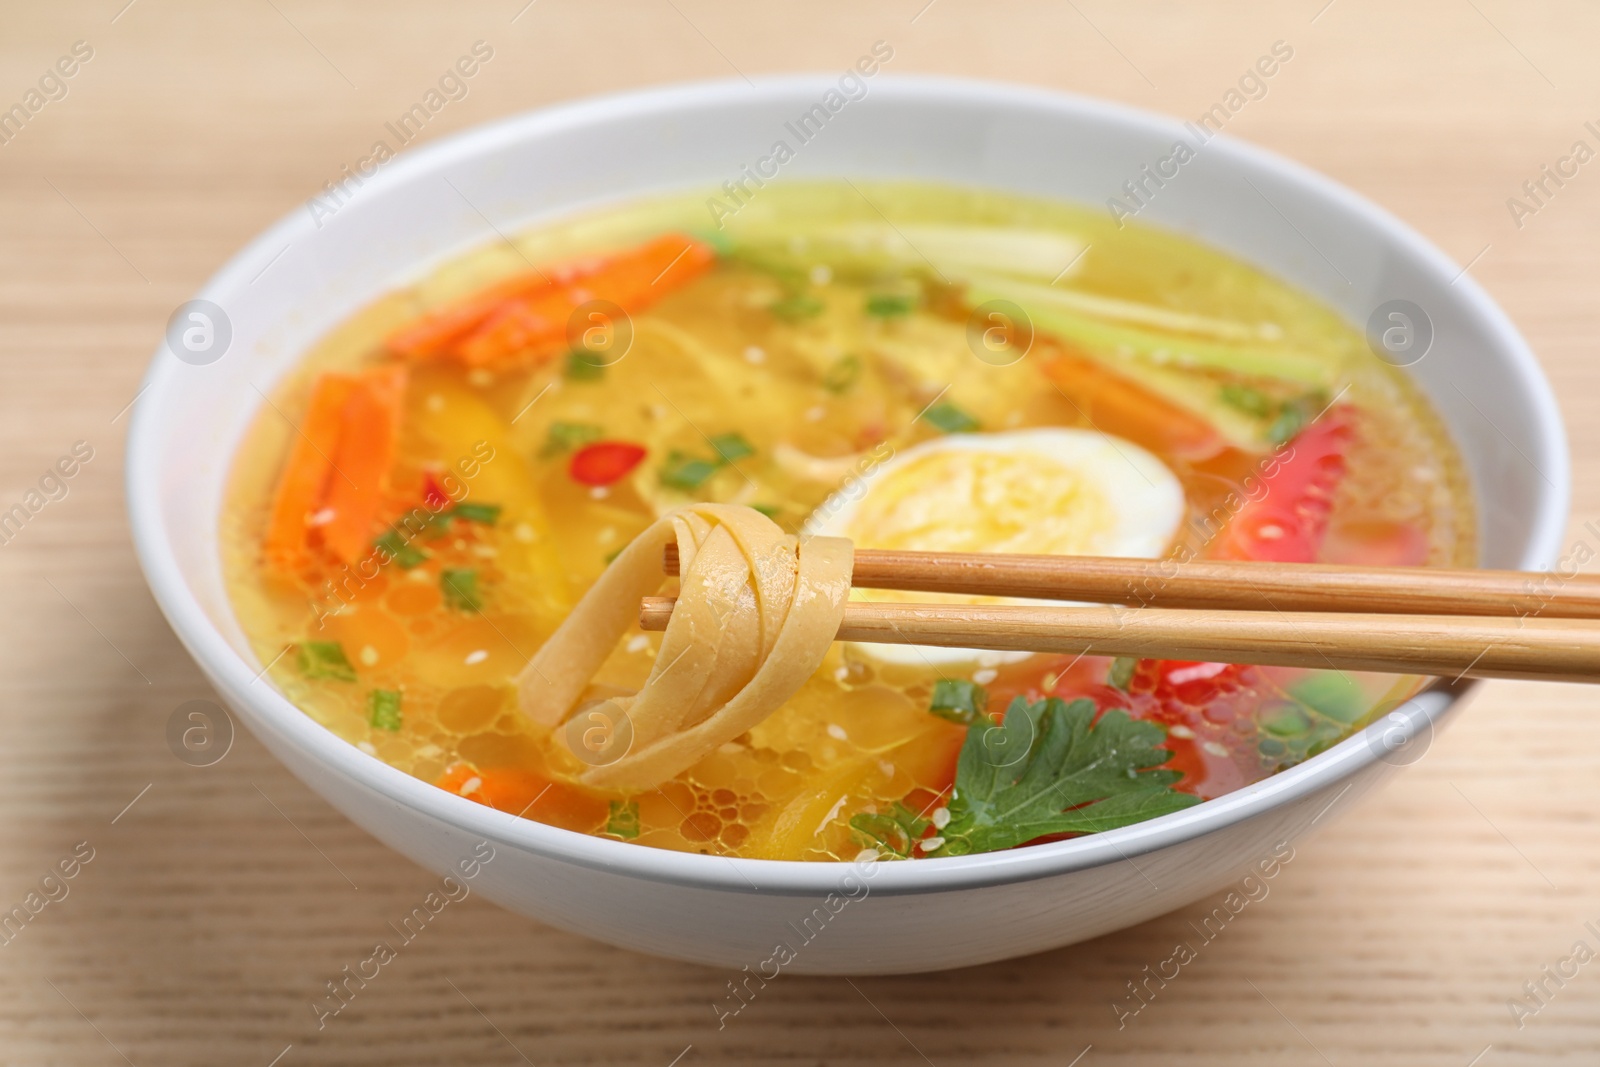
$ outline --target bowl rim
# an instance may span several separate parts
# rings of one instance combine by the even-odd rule
[[[133,539],[148,585],[176,634],[225,698],[267,744],[283,743],[368,791],[436,823],[531,854],[645,881],[736,892],[804,896],[834,891],[853,863],[761,860],[668,851],[569,831],[499,812],[421,781],[367,754],[308,717],[272,687],[252,685],[259,675],[213,626],[183,576],[161,514],[158,464],[173,421],[160,419],[161,404],[182,365],[156,347],[129,424],[125,467],[126,493]],[[872,866],[873,891],[894,896],[1030,881],[1122,861],[1209,834],[1339,784],[1380,759],[1376,722],[1325,752],[1260,782],[1179,812],[1101,834],[1002,852]],[[1571,495],[1570,453],[1554,392],[1527,343],[1491,297],[1449,257],[1392,214],[1330,178],[1276,153],[1223,134],[1208,141],[1208,151],[1232,164],[1265,169],[1366,220],[1423,267],[1447,279],[1482,316],[1488,338],[1507,354],[1511,371],[1536,410],[1553,486],[1542,488],[1519,566],[1544,569],[1556,560],[1565,531]],[[833,72],[694,82],[629,90],[548,106],[479,125],[402,154],[367,181],[376,191],[418,179],[508,143],[609,119],[666,113],[745,100],[819,96],[838,79]],[[1036,87],[965,78],[883,74],[873,80],[873,94],[921,103],[942,98],[1003,108],[1027,107],[1115,122],[1173,138],[1184,129],[1179,120],[1122,104]],[[230,258],[194,296],[214,300],[255,275],[287,244],[315,230],[307,212],[299,205]],[[1431,724],[1442,717],[1470,685],[1427,688],[1408,703]]]

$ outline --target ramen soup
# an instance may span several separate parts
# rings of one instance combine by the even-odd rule
[[[658,199],[552,223],[453,260],[369,306],[321,340],[261,413],[240,449],[223,518],[226,575],[238,618],[272,680],[305,713],[373,757],[468,800],[572,831],[687,852],[787,860],[930,859],[1025,845],[1120,826],[1227,793],[1312,757],[1415,693],[1426,679],[1325,670],[831,642],[843,599],[961,601],[941,594],[848,590],[850,547],[1166,558],[1137,596],[1148,598],[1189,558],[1461,567],[1476,560],[1470,486],[1443,426],[1415,387],[1330,309],[1255,269],[1180,237],[1071,206],[965,189],[844,183],[771,186],[713,219],[703,195]],[[667,634],[637,628],[640,595],[681,595]],[[685,561],[682,581],[663,572],[660,549],[675,540]]]

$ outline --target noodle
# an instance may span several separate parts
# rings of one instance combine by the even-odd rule
[[[637,694],[613,699],[631,725],[631,743],[621,757],[585,772],[580,781],[598,788],[637,790],[661,784],[761,722],[797,691],[821,663],[838,628],[849,591],[854,549],[848,539],[823,537],[798,539],[752,508],[697,503],[663,516],[626,547],[529,663],[518,680],[522,709],[535,721],[552,729],[567,719],[622,635],[636,623],[640,599],[660,588],[662,549],[675,539],[681,558],[681,591],[649,678]]]

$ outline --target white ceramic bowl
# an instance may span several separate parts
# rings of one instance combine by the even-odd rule
[[[973,964],[1069,944],[1145,920],[1219,889],[1377,783],[1421,746],[1389,752],[1382,722],[1298,767],[1214,801],[1122,830],[1002,853],[870,866],[741,860],[667,852],[564,831],[484,808],[401,773],[325,731],[264,682],[224,591],[217,546],[220,500],[234,450],[262,397],[314,339],[363,303],[496,234],[575,207],[671,188],[716,186],[762,155],[838,81],[833,75],[681,86],[584,101],[487,125],[402,157],[369,178],[332,216],[300,207],[234,258],[197,295],[223,308],[232,325],[231,348],[212,364],[196,367],[158,349],[130,429],[126,491],[143,570],[169,622],[232,710],[296,775],[368,831],[425,867],[444,873],[484,839],[496,850],[472,886],[505,907],[602,941],[679,959],[770,972],[779,941],[794,950],[783,970],[834,974],[904,972]],[[1139,216],[1221,247],[1323,298],[1360,326],[1381,302],[1404,297],[1426,310],[1436,331],[1431,352],[1412,368],[1460,442],[1480,499],[1483,565],[1543,569],[1555,561],[1568,509],[1569,463],[1559,413],[1534,358],[1505,315],[1458,266],[1389,214],[1312,171],[1221,137],[1204,145]],[[1191,133],[1177,122],[1101,102],[1010,86],[880,75],[782,170],[786,177],[916,178],[1101,204]],[[1428,690],[1402,711],[1423,738],[1452,712],[1459,692]]]

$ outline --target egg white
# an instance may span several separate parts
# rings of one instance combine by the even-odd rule
[[[1038,553],[1153,558],[1165,555],[1185,515],[1185,497],[1179,480],[1157,457],[1131,442],[1087,429],[1040,428],[1007,432],[960,434],[932,439],[898,453],[844,485],[815,511],[803,528],[804,534],[849,537],[859,548]],[[968,649],[863,643],[853,646],[862,653],[885,663],[935,666],[1014,661],[1029,655]],[[1017,598],[981,597],[855,589],[852,599],[908,602],[1061,603]]]

